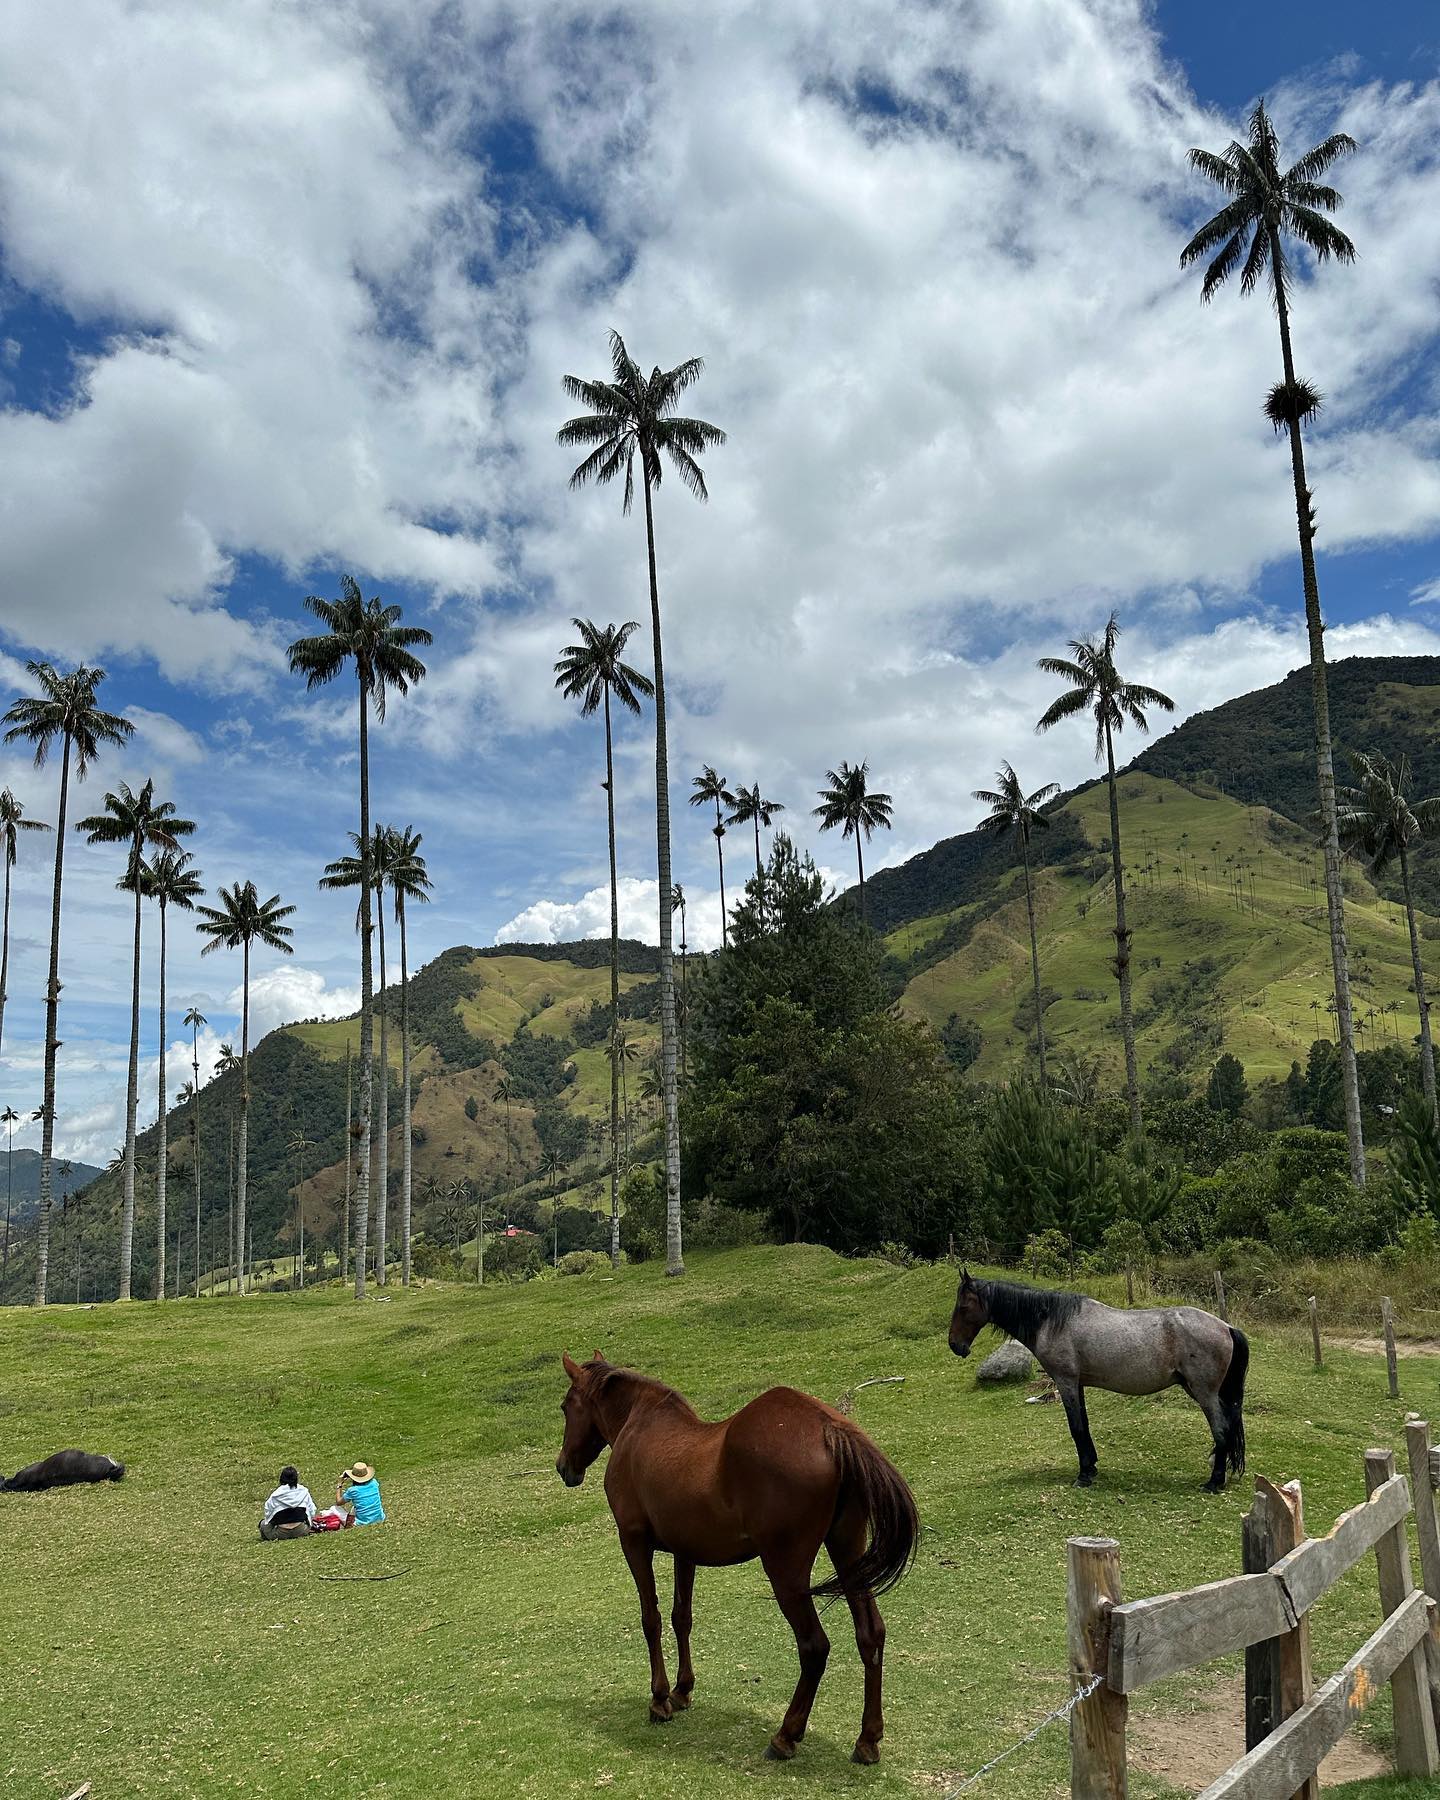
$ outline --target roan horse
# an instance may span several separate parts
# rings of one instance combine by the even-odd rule
[[[1211,1314],[1194,1307],[1119,1310],[1082,1295],[998,1281],[972,1279],[967,1269],[962,1275],[949,1329],[952,1352],[965,1357],[979,1331],[989,1323],[1026,1346],[1051,1378],[1061,1397],[1079,1459],[1078,1486],[1092,1485],[1098,1461],[1085,1407],[1085,1387],[1093,1386],[1128,1395],[1148,1395],[1177,1384],[1204,1412],[1213,1436],[1212,1472],[1205,1489],[1217,1493],[1225,1488],[1227,1467],[1238,1476],[1245,1468],[1245,1437],[1242,1413],[1249,1348],[1244,1334]]]
[[[584,1366],[563,1355],[570,1386],[563,1403],[566,1426],[556,1472],[573,1488],[608,1444],[605,1490],[638,1594],[651,1668],[650,1719],[660,1724],[690,1705],[695,1679],[689,1648],[696,1566],[727,1566],[760,1558],[780,1609],[794,1632],[800,1664],[800,1682],[766,1755],[790,1759],[804,1735],[830,1647],[814,1599],[843,1596],[850,1607],[864,1673],[864,1716],[852,1760],[873,1765],[882,1735],[882,1667],[885,1630],[874,1596],[896,1584],[913,1558],[920,1522],[905,1480],[859,1427],[826,1404],[788,1387],[771,1388],[723,1422],[703,1422],[680,1393],[655,1379],[608,1364],[598,1353]],[[666,1674],[652,1557],[657,1550],[673,1555],[677,1681],[672,1691]],[[823,1542],[835,1566],[835,1576],[812,1586],[813,1565]]]

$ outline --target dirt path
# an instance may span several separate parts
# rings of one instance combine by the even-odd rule
[[[1384,1355],[1386,1347],[1382,1337],[1339,1337],[1326,1334],[1323,1339],[1323,1344],[1335,1348],[1363,1353]],[[1440,1355],[1440,1339],[1434,1338],[1397,1339],[1396,1348],[1398,1358]]]

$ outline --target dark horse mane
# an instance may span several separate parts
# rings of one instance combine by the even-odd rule
[[[1027,1285],[1003,1281],[982,1280],[975,1283],[985,1303],[990,1322],[1008,1336],[1031,1347],[1041,1328],[1048,1323],[1063,1325],[1079,1310],[1083,1296],[1072,1292],[1031,1287]]]

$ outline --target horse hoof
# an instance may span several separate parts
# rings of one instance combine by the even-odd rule
[[[880,1752],[877,1744],[863,1740],[858,1741],[852,1754],[852,1761],[857,1764],[870,1766],[877,1764],[880,1760]]]
[[[1096,1474],[1092,1471],[1082,1471],[1077,1477],[1075,1485],[1082,1488],[1088,1488],[1094,1485]]]
[[[650,1724],[668,1724],[672,1718],[672,1709],[671,1702],[667,1700],[660,1706],[652,1702],[649,1714]]]
[[[670,1696],[670,1704],[673,1712],[686,1710],[692,1705],[691,1695],[687,1693],[681,1693],[677,1691]]]
[[[795,1746],[789,1743],[777,1734],[772,1738],[765,1751],[765,1759],[770,1760],[785,1761],[793,1759],[796,1753]]]

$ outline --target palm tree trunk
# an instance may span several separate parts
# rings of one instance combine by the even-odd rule
[[[235,1230],[234,1202],[234,1110],[233,1100],[229,1109],[227,1161],[227,1292],[235,1292],[237,1258],[236,1250],[238,1241]]]
[[[672,1277],[684,1275],[680,1203],[681,1175],[677,1082],[677,1039],[670,900],[672,891],[666,719],[661,630],[649,465],[643,467],[655,686],[657,811],[657,852],[659,887],[659,935],[662,1085],[665,1128],[666,1208],[666,1274]]]
[[[240,1077],[240,1096],[236,1177],[236,1215],[237,1241],[241,1248],[239,1271],[239,1292],[243,1296],[246,1291],[247,1263],[247,1216],[248,1111],[249,1101],[248,1078],[248,1021],[250,966],[250,940],[246,938],[243,945],[242,980],[242,1043]]]
[[[166,1099],[166,908],[162,901],[159,906],[159,1053],[157,1143],[157,1182],[156,1186],[159,1245],[159,1278],[157,1282],[157,1297],[164,1298],[164,1260],[168,1134]],[[197,1223],[197,1294],[198,1290],[198,1227]]]
[[[340,1252],[341,1281],[348,1280],[351,1220],[352,1179],[354,1152],[351,1061],[350,1043],[347,1036],[346,1047],[346,1121],[344,1215]]]
[[[1366,1167],[1354,1042],[1342,880],[1321,611],[1313,548],[1313,532],[1299,421],[1292,418],[1288,425],[1312,681],[1312,692],[1326,890],[1350,1174],[1357,1187],[1365,1185]],[[1293,392],[1294,366],[1284,291],[1275,291],[1286,382]],[[1271,231],[1272,270],[1281,268],[1278,232]]]
[[[610,1257],[613,1269],[619,1266],[620,1242],[618,1196],[619,1174],[619,1074],[618,1050],[619,1010],[618,899],[617,851],[613,786],[613,752],[609,686],[604,690],[604,709],[608,843],[610,878],[611,975],[610,1092]]]
[[[1440,1105],[1438,1107],[1429,1013],[1414,907],[1410,887],[1407,852],[1402,844],[1399,853],[1402,886],[1410,940],[1414,983],[1419,1017],[1422,1088],[1436,1126],[1440,1129]]]
[[[194,1184],[197,1238],[197,1264],[196,1297],[199,1297],[199,1276],[198,1243],[201,1215],[202,1173],[201,1169],[200,1086],[198,1075],[198,1026],[192,1028],[192,1119],[194,1166]],[[210,1267],[212,1296],[214,1291],[213,1220],[212,1211],[210,1239]],[[163,1037],[162,1033],[162,1063],[163,1059]]]
[[[361,904],[361,968],[359,1132],[360,1161],[355,1205],[356,1229],[354,1264],[355,1298],[365,1298],[371,1166],[370,1140],[373,1072],[373,978],[371,948],[370,837],[368,747],[368,692],[362,675],[359,684]]]
[[[8,1290],[8,1260],[13,1191],[13,1123],[8,1127],[9,1139],[7,1162],[7,1194],[3,1244],[3,1261],[0,1261],[0,1301]]]
[[[63,851],[68,797],[71,739],[67,731],[63,741],[52,896],[52,916],[46,1010],[46,1030],[42,1116],[42,1137],[39,1185],[35,1306],[45,1306],[48,1273],[55,1110],[56,1065],[58,1056],[58,1010],[60,987],[58,972],[63,872]]]
[[[376,1281],[379,1286],[386,1286],[387,1274],[388,1152],[388,1023],[386,1006],[387,986],[383,892],[378,898],[379,968],[380,976],[378,997],[380,1026],[379,1083],[377,1131],[377,1160],[375,1190]]]
[[[1041,1003],[1041,987],[1036,922],[1028,854],[1028,841],[1022,833],[1022,854],[1029,929],[1039,1071],[1042,1087],[1046,1082],[1046,1057],[1043,1018]]]
[[[400,936],[401,984],[402,1078],[402,1285],[407,1287],[411,1284],[412,1185],[410,1038],[409,1033],[407,924],[403,892],[397,895],[397,913]]]
[[[1111,733],[1107,724],[1105,732],[1116,922],[1114,932],[1117,947],[1114,966],[1119,985],[1122,1035],[1126,1073],[1126,1084],[1132,1130],[1138,1138],[1144,1134],[1134,1032],[1131,978],[1131,936],[1127,922],[1118,807],[1118,794]]]
[[[139,874],[140,846],[134,846],[135,891],[132,958],[132,994],[130,1047],[127,1078],[126,1123],[122,1213],[120,1239],[119,1301],[130,1301],[135,1207],[136,1121],[138,1109],[138,1068],[140,1017],[141,893]],[[162,1246],[159,1297],[163,1299],[164,1254]]]
[[[1,844],[0,853],[5,859],[3,925],[0,929],[0,1046],[3,1046],[3,1034],[4,1014],[8,988],[8,972],[12,871],[12,865]]]
[[[862,927],[866,924],[866,908],[863,863],[862,837],[858,826],[856,832],[858,878],[859,886],[860,920]]]
[[[724,829],[720,802],[717,796],[716,803],[716,821],[715,834],[719,867],[719,876],[722,934],[722,948],[728,947],[728,925],[725,896],[723,857],[723,835]]]

